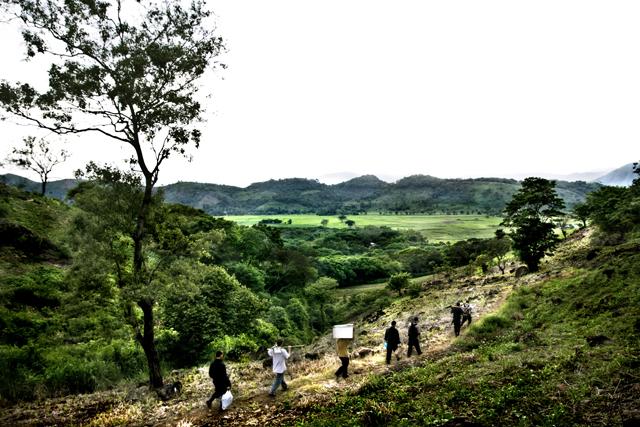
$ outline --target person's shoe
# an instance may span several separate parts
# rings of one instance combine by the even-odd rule
[[[212,403],[210,400],[207,400],[206,403],[207,408],[211,409]]]
[[[281,384],[283,391],[287,391],[288,387],[288,385],[284,383]]]
[[[273,393],[269,393],[268,395],[270,396],[268,397],[275,398],[275,394]]]
[[[349,377],[349,376],[350,375],[346,374],[344,375],[343,376],[344,380],[345,379]]]

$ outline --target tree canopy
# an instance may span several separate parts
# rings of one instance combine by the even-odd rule
[[[131,280],[122,282],[132,300],[142,312],[143,327],[135,332],[148,360],[150,384],[156,388],[163,384],[154,335],[154,292],[137,290],[154,285],[154,268],[145,257],[144,247],[148,233],[147,227],[153,203],[152,194],[162,163],[174,153],[186,155],[189,144],[198,147],[202,132],[193,124],[201,118],[202,108],[197,96],[199,78],[203,76],[213,59],[224,48],[221,40],[206,21],[210,14],[198,0],[186,5],[178,1],[155,3],[126,0],[99,1],[93,0],[8,0],[5,11],[22,21],[27,58],[45,54],[52,62],[48,72],[48,88],[41,91],[27,82],[0,82],[0,104],[8,112],[27,122],[57,134],[99,134],[110,142],[130,146],[133,152],[128,162],[142,174],[143,193],[133,209],[131,238],[132,250],[125,253],[131,260]]]
[[[522,261],[526,263],[530,271],[537,271],[541,259],[547,254],[551,254],[558,242],[558,238],[554,231],[555,226],[553,220],[556,217],[563,215],[564,203],[555,190],[555,182],[535,177],[531,177],[524,180],[521,188],[507,205],[505,209],[505,217],[501,225],[514,228],[510,235],[514,243],[513,247]]]

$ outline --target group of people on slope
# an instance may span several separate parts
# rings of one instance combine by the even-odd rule
[[[451,310],[452,318],[452,322],[451,322],[454,326],[454,330],[455,336],[459,336],[461,328],[467,321],[469,326],[472,320],[471,314],[473,309],[469,301],[461,305],[460,300],[454,306],[450,306]]]
[[[400,357],[397,351],[401,343],[400,334],[396,327],[396,322],[395,320],[391,322],[391,326],[385,331],[384,339],[386,351],[386,364],[390,364],[392,356],[394,353],[398,361]],[[422,353],[419,340],[420,332],[418,326],[418,317],[414,317],[411,321],[407,332],[408,340],[408,345],[407,356],[411,357],[413,349],[415,349],[417,354],[421,355]]]
[[[459,336],[462,325],[467,321],[470,326],[472,319],[472,307],[468,300],[467,302],[461,305],[461,302],[457,302],[455,306],[451,306],[452,322],[454,326],[454,332],[455,336]],[[400,357],[397,351],[401,343],[400,334],[396,327],[396,321],[394,320],[389,328],[385,332],[384,340],[386,351],[386,364],[390,364],[392,356],[394,353],[398,361]],[[407,332],[408,342],[407,356],[411,357],[414,347],[418,355],[422,354],[419,340],[420,332],[418,326],[418,317],[414,317],[411,321]]]
[[[281,386],[284,392],[288,389],[284,376],[287,369],[286,362],[291,353],[291,346],[286,349],[282,347],[283,339],[278,339],[275,345],[268,349],[268,354],[272,359],[272,368],[275,378],[270,388],[269,397],[275,397],[276,390]],[[225,392],[232,387],[223,361],[224,355],[222,351],[216,351],[215,359],[208,370],[214,386],[214,392],[206,402],[207,407],[211,408],[213,400],[222,397]],[[393,354],[399,360],[398,350],[401,343],[400,335],[394,320],[385,332],[384,339],[386,351],[386,364],[390,364]],[[349,354],[348,348],[353,340],[346,338],[337,338],[336,343],[336,349],[341,365],[335,373],[336,379],[343,378],[348,378]],[[455,335],[459,336],[461,326],[466,322],[471,323],[472,306],[467,302],[463,305],[458,301],[455,306],[450,306]],[[418,317],[413,317],[407,331],[408,342],[407,357],[411,357],[414,348],[418,355],[422,354],[420,346],[420,331],[418,325]]]

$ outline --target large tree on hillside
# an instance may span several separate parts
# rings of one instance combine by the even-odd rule
[[[131,293],[143,315],[143,326],[136,335],[147,356],[151,386],[158,387],[163,383],[154,338],[154,296],[143,250],[153,189],[164,161],[175,153],[184,155],[190,145],[197,147],[200,141],[200,131],[192,125],[201,117],[202,108],[196,97],[198,80],[205,72],[211,61],[222,50],[222,42],[205,23],[209,14],[199,0],[189,4],[170,0],[158,4],[128,0],[7,0],[5,12],[15,15],[23,24],[27,58],[41,54],[49,56],[53,62],[48,71],[49,87],[42,92],[27,83],[0,82],[0,103],[5,110],[29,123],[57,134],[92,134],[110,142],[115,150],[128,145],[133,153],[129,161],[142,175],[143,195],[136,208],[135,223],[132,233],[133,245],[131,286],[137,290],[143,288],[149,291]]]
[[[520,189],[504,209],[505,217],[501,225],[512,228],[510,235],[513,241],[513,248],[520,258],[525,263],[530,271],[538,271],[540,260],[546,255],[551,254],[559,240],[554,230],[554,218],[563,215],[564,203],[555,190],[555,182],[535,177],[531,177],[524,180]]]

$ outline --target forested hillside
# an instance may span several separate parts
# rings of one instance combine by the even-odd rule
[[[408,281],[407,288],[396,292],[381,286],[335,289],[336,283],[311,274],[326,256],[359,257],[367,252],[356,230],[315,230],[303,239],[301,234],[286,236],[265,226],[241,227],[184,206],[164,205],[154,220],[157,255],[168,242],[195,243],[193,254],[175,260],[163,273],[168,280],[159,304],[159,345],[165,370],[176,368],[167,379],[182,381],[182,393],[163,403],[145,387],[136,387],[135,382],[144,378],[144,356],[133,340],[131,326],[121,317],[124,298],[110,281],[118,275],[81,247],[93,227],[87,210],[104,189],[78,188],[72,206],[0,186],[3,233],[22,225],[32,233],[2,234],[2,329],[2,424],[115,425],[175,424],[202,425],[290,425],[335,426],[384,425],[428,426],[489,425],[630,426],[640,421],[638,364],[640,359],[640,283],[638,185],[628,189],[606,187],[594,193],[586,200],[592,227],[580,230],[565,239],[550,257],[544,257],[536,273],[515,276],[516,259],[510,260],[503,274],[496,258],[484,268],[478,256],[456,263],[452,261],[471,248],[489,253],[478,241],[462,241],[455,245],[424,246],[424,251],[439,250],[445,264],[434,274]],[[225,349],[237,401],[227,413],[207,409],[203,402],[212,390],[203,365],[211,349]],[[308,343],[290,363],[289,389],[273,400],[266,397],[272,374],[260,359],[276,335],[287,337],[287,344]],[[407,321],[419,315],[423,356],[406,358],[404,345],[401,359],[386,368],[382,351],[382,335],[391,320],[398,320],[405,345]],[[338,364],[328,326],[348,321],[356,323],[358,334],[351,351],[350,379],[337,381],[332,374]],[[373,236],[391,261],[401,246],[420,247],[417,237],[382,228],[366,230],[367,238]],[[471,327],[464,327],[460,338],[453,337],[449,305],[469,300],[475,309]],[[94,392],[81,396],[30,401],[80,392]],[[125,249],[123,235],[111,242]],[[423,253],[414,260],[431,259]]]
[[[499,215],[513,195],[520,187],[520,181],[496,178],[462,179],[441,179],[429,176],[417,175],[404,178],[392,184],[380,180],[373,175],[359,177],[336,185],[328,185],[312,180],[298,178],[275,180],[252,184],[245,188],[212,184],[182,182],[160,187],[165,201],[195,207],[213,215],[311,213],[323,215],[354,214],[366,212],[448,214],[484,214]],[[585,200],[586,195],[602,185],[595,183],[561,181],[557,183],[557,192],[569,208]],[[47,196],[62,199],[74,184],[73,180],[49,182]],[[0,181],[31,191],[37,191],[39,184],[14,175],[2,175]]]
[[[151,293],[156,300],[156,342],[163,369],[190,367],[207,360],[212,349],[223,347],[231,360],[245,360],[259,354],[281,334],[294,344],[308,344],[333,324],[343,322],[359,314],[387,306],[394,294],[337,296],[336,288],[383,281],[396,274],[419,276],[469,265],[476,269],[494,264],[480,254],[504,255],[507,249],[495,239],[471,239],[448,244],[430,244],[420,233],[373,226],[342,229],[320,227],[282,230],[265,225],[241,226],[187,206],[153,201],[145,261],[152,269],[145,288],[130,287],[130,258],[135,211],[129,207],[141,198],[141,189],[123,175],[121,180],[84,182],[69,193],[70,204],[0,184],[0,331],[0,370],[5,380],[0,388],[3,403],[74,393],[83,393],[112,387],[123,381],[142,381],[146,375],[145,356],[135,339],[141,325],[141,311],[132,305],[132,299]]]
[[[144,261],[150,271],[143,282],[131,282],[136,203],[143,197],[140,181],[133,175],[106,168],[69,191],[66,202],[0,184],[0,359],[2,422],[10,425],[33,416],[50,424],[142,425],[150,415],[158,422],[169,422],[156,397],[171,399],[173,393],[160,386],[131,390],[137,384],[149,384],[149,363],[139,341],[144,310],[133,303],[141,298],[153,298],[155,343],[161,365],[161,379],[181,382],[184,392],[173,403],[172,419],[207,425],[218,416],[201,408],[208,390],[206,374],[198,370],[219,349],[241,379],[236,411],[224,416],[243,425],[255,417],[274,422],[307,423],[311,425],[360,425],[364,424],[437,425],[461,421],[489,425],[501,424],[614,425],[638,416],[637,386],[639,293],[639,179],[630,188],[604,187],[590,193],[572,214],[596,231],[557,229],[558,217],[568,214],[553,182],[529,177],[506,205],[503,223],[510,231],[496,230],[495,237],[433,244],[416,231],[401,231],[382,226],[277,228],[264,224],[242,226],[185,205],[165,203],[158,192],[150,201]],[[260,360],[278,337],[286,337],[288,344],[303,346],[311,361],[300,360],[292,391],[263,411],[261,390],[270,379]],[[415,315],[421,316],[426,357],[399,363],[397,373],[385,373],[378,355],[381,332],[391,319],[403,320]],[[360,329],[353,381],[338,386],[332,382],[333,345],[327,334],[333,324],[356,322]],[[470,300],[481,319],[452,344],[447,308],[457,300]],[[29,403],[43,400],[61,407],[50,414]],[[54,400],[58,397],[97,392],[82,399]],[[499,309],[504,298],[513,292],[506,305]]]

